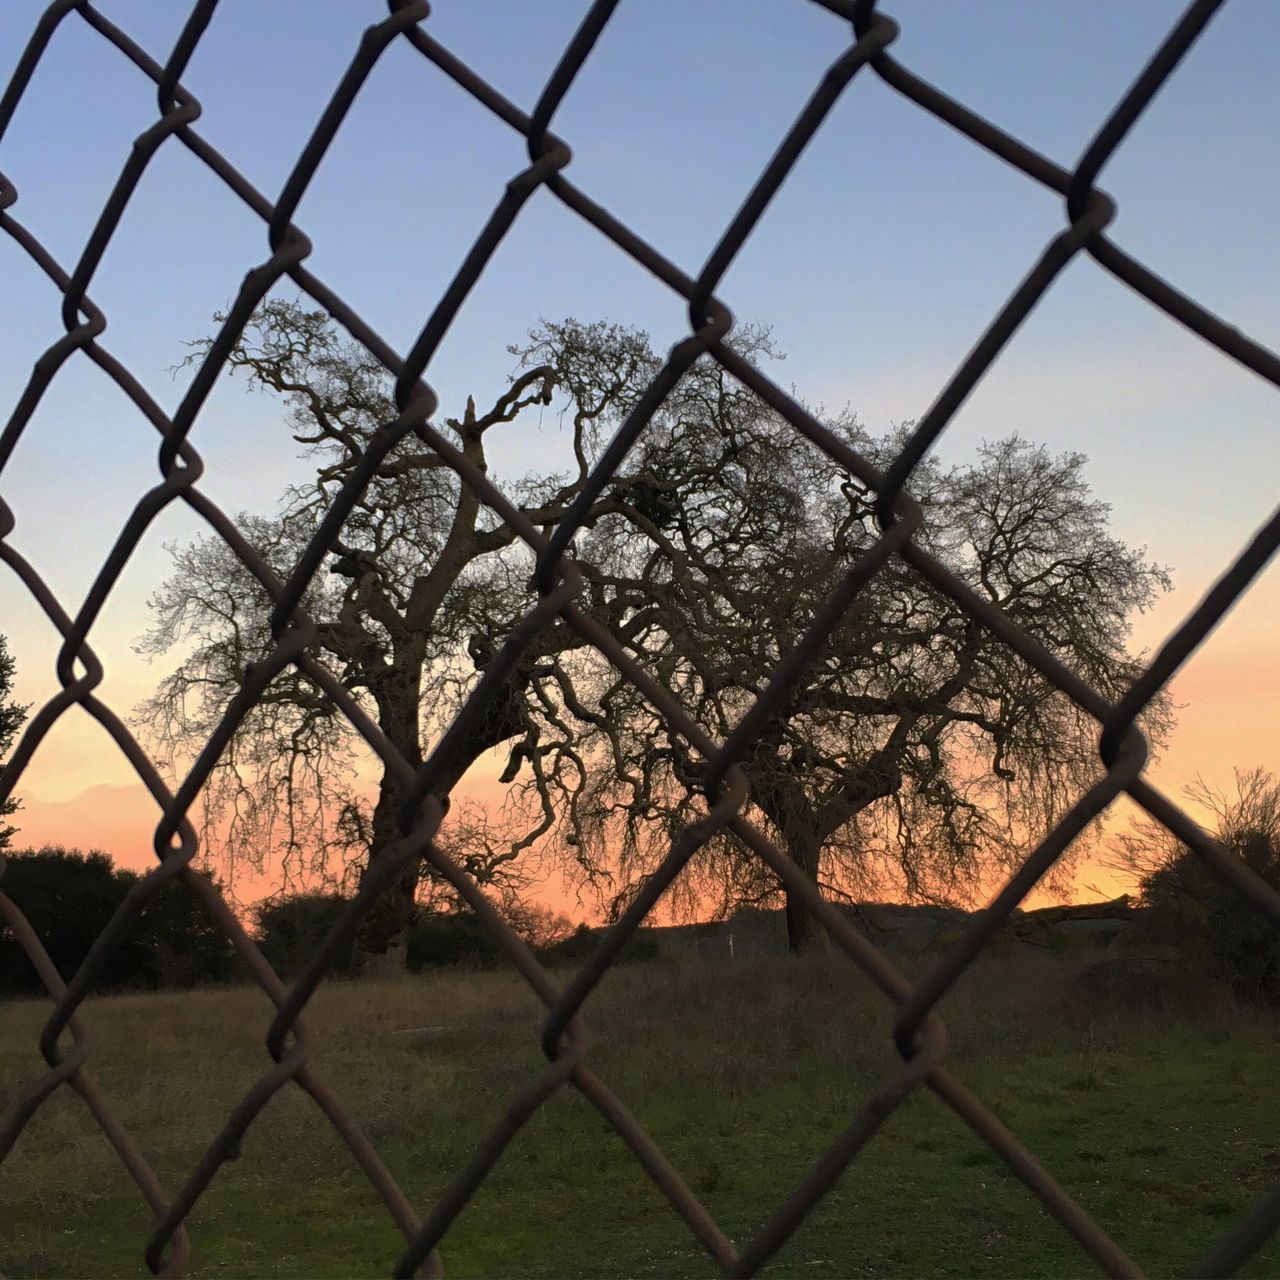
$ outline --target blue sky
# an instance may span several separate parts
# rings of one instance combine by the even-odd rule
[[[863,73],[848,90],[726,277],[720,292],[740,318],[769,322],[788,359],[774,374],[812,403],[853,407],[873,430],[920,416],[1063,220],[1062,202]],[[1112,505],[1115,530],[1173,568],[1178,590],[1139,630],[1150,645],[1173,626],[1277,501],[1279,396],[1082,258],[1068,269],[945,434],[941,454],[961,460],[979,441],[1013,432],[1089,454],[1092,486]],[[574,151],[573,180],[693,274],[826,68],[849,44],[848,26],[805,0],[623,0],[554,123]],[[1273,349],[1280,346],[1280,164],[1280,11],[1271,0],[1230,0],[1102,176],[1120,208],[1113,238],[1167,278]],[[392,47],[377,66],[296,216],[317,246],[309,264],[401,349],[408,348],[508,180],[528,163],[522,141],[405,45]],[[1064,4],[895,2],[898,59],[1061,163],[1071,165],[1183,7],[1158,0]],[[265,227],[173,140],[154,160],[89,291],[111,322],[103,341],[172,409],[188,376],[169,372],[267,251]],[[223,0],[184,80],[205,108],[197,128],[274,198],[367,26],[386,6],[349,0]],[[499,390],[513,363],[505,348],[542,317],[609,318],[646,327],[661,348],[685,334],[685,305],[543,191],[530,202],[427,371],[446,411]],[[156,438],[118,391],[78,358],[57,379],[0,482],[19,519],[13,540],[74,606],[139,494],[154,481]],[[154,93],[121,56],[71,14],[0,145],[0,166],[21,192],[14,212],[70,267],[138,134],[155,119]],[[1165,766],[1171,788],[1202,767],[1215,778],[1273,743],[1274,694],[1245,695],[1227,676],[1266,669],[1280,598],[1274,573],[1260,584],[1178,686],[1180,697],[1223,686],[1188,714]],[[587,4],[436,0],[429,29],[523,108],[530,109]],[[266,511],[300,466],[272,404],[224,381],[198,422],[194,440],[208,462],[207,490],[227,508]],[[163,543],[193,532],[185,515],[166,513],[122,582],[95,635],[109,668],[106,697],[125,710],[157,677],[129,651],[146,624],[144,602],[166,571]],[[7,239],[0,240],[0,399],[9,411],[40,352],[60,334],[59,296]],[[32,795],[66,801],[95,784],[125,785],[129,775],[104,742],[66,725],[49,738],[28,779]],[[53,692],[51,634],[12,578],[0,583],[0,629],[9,634],[27,701]],[[99,8],[162,60],[187,14],[183,4],[103,0]],[[560,458],[556,421],[512,430],[494,464],[508,478]],[[0,75],[13,65],[44,4],[9,0],[0,7]]]

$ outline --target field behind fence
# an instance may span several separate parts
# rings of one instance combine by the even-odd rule
[[[1072,260],[1085,258],[1231,361],[1280,387],[1280,358],[1149,270],[1110,235],[1117,206],[1100,185],[1107,165],[1222,3],[1191,3],[1070,169],[1021,143],[1015,129],[983,119],[895,58],[899,22],[868,0],[820,0],[841,35],[833,61],[740,208],[724,210],[722,237],[694,275],[574,182],[572,140],[555,134],[557,114],[619,1],[593,3],[529,112],[435,40],[427,0],[391,0],[388,16],[351,40],[352,56],[308,142],[269,198],[202,131],[199,78],[235,68],[187,74],[218,8],[217,0],[197,2],[171,51],[148,50],[84,0],[57,0],[40,20],[0,96],[0,229],[61,294],[63,329],[37,364],[0,437],[0,551],[11,590],[27,593],[63,640],[55,659],[62,691],[34,711],[0,779],[0,799],[21,793],[24,769],[55,724],[72,710],[95,719],[156,801],[158,863],[113,919],[80,970],[64,983],[16,904],[0,892],[0,916],[39,968],[52,1004],[37,1033],[46,1069],[7,1099],[0,1121],[0,1162],[10,1157],[29,1122],[54,1098],[79,1095],[152,1216],[144,1260],[155,1273],[179,1275],[201,1264],[185,1227],[277,1094],[316,1109],[344,1146],[401,1239],[371,1262],[404,1274],[442,1275],[450,1230],[473,1200],[485,1207],[505,1153],[561,1094],[577,1091],[724,1275],[756,1275],[788,1242],[846,1171],[875,1158],[880,1132],[925,1093],[1039,1200],[1062,1234],[1108,1275],[1138,1275],[1140,1267],[995,1111],[953,1058],[940,1005],[1075,836],[1119,797],[1127,796],[1280,924],[1280,899],[1146,778],[1147,745],[1137,719],[1264,567],[1280,540],[1280,514],[1257,533],[1116,702],[1090,687],[921,545],[922,507],[912,498],[912,476],[1013,335]],[[445,736],[473,734],[522,656],[550,625],[568,626],[636,685],[657,713],[705,759],[706,817],[687,828],[594,954],[566,981],[541,967],[467,875],[434,840],[445,812],[434,796],[442,750],[415,770],[311,651],[314,627],[301,602],[331,543],[387,454],[410,435],[438,455],[497,517],[512,525],[536,562],[537,603],[504,641]],[[909,977],[815,891],[780,849],[743,814],[748,791],[739,762],[861,591],[888,563],[905,566],[955,602],[1097,721],[1103,773],[949,949]],[[843,93],[859,78],[875,77],[906,102],[1061,198],[1065,216],[1023,278],[885,469],[878,469],[734,349],[732,301],[719,295],[725,273]],[[581,1010],[670,883],[704,843],[723,832],[734,834],[822,919],[852,978],[871,982],[893,1031],[857,1099],[842,1098],[821,1152],[756,1222],[727,1228],[713,1213],[715,1176],[687,1169],[624,1104],[608,1054],[597,1061]],[[822,450],[875,493],[881,531],[732,733],[716,742],[579,603],[583,577],[571,552],[585,510],[603,493],[664,398],[698,359],[711,358],[788,421],[799,443]],[[567,517],[546,535],[434,425],[433,355],[533,195],[552,200],[687,303],[689,327],[607,447]],[[379,1152],[390,1135],[369,1130],[325,1066],[324,1040],[308,1020],[329,966],[381,888],[422,855],[495,933],[542,1017],[524,1047],[545,1055],[540,1068],[503,1081],[510,1093],[473,1098],[466,1131],[475,1139],[423,1202],[407,1194]],[[190,815],[218,757],[272,679],[292,666],[323,691],[406,788],[402,842],[379,863],[302,976],[289,985],[278,979],[220,893],[191,867],[201,843]],[[425,77],[441,77],[526,143],[529,163],[512,176],[409,351],[397,351],[309,265],[313,243],[294,216],[361,90],[390,49],[411,48]],[[287,280],[328,314],[394,378],[396,415],[375,436],[291,572],[281,579],[206,491],[198,441],[202,410],[235,342],[268,292]],[[152,894],[181,878],[224,929],[267,1000],[261,1073],[223,1112],[217,1135],[173,1183],[156,1176],[125,1081],[100,1079],[93,1031],[100,1005],[85,1008],[103,964]],[[171,788],[110,697],[110,679],[94,649],[94,626],[149,528],[171,504],[182,504],[252,572],[272,600],[273,653],[252,667],[190,772]],[[266,246],[238,285],[224,319],[173,413],[164,412],[136,373],[113,354],[108,318],[93,302],[94,275],[151,167],[179,147],[204,168],[222,192],[260,220]],[[82,602],[61,600],[17,545],[20,530],[4,497],[4,470],[45,396],[71,360],[90,362],[130,400],[159,443],[159,479],[136,502]],[[41,64],[71,27],[119,53],[130,73],[155,87],[156,119],[127,148],[118,181],[77,256],[60,260],[22,216],[21,193],[3,176],[4,138]],[[1257,1253],[1280,1223],[1280,1183],[1260,1189],[1191,1266],[1196,1275],[1230,1275]],[[395,122],[388,145],[402,145],[403,122]],[[148,283],[180,291],[181,277]]]

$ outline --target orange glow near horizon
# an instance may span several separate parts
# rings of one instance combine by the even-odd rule
[[[1274,727],[1280,723],[1280,683],[1274,679],[1274,619],[1280,616],[1280,574],[1265,575],[1177,675],[1170,690],[1178,711],[1170,740],[1145,771],[1147,778],[1176,801],[1183,787],[1199,776],[1218,789],[1230,790],[1236,767],[1280,768]],[[61,718],[37,750],[18,788],[23,807],[14,817],[16,849],[51,844],[105,851],[122,866],[142,871],[153,865],[152,838],[158,815],[156,807],[106,733],[78,706]],[[553,871],[528,897],[575,920],[599,921],[602,912],[589,894],[578,897],[570,877]],[[456,794],[494,808],[504,795],[498,779],[506,760],[503,752],[495,752],[477,762]],[[1095,857],[1083,862],[1076,872],[1074,897],[1089,900],[1116,896],[1134,887]],[[1141,619],[1136,641],[1154,648],[1191,606],[1184,595],[1173,608]],[[248,904],[280,888],[270,876],[244,876],[232,887],[237,900]],[[110,672],[103,688],[104,699],[121,710],[145,697],[145,688],[112,683]],[[1107,815],[1108,829],[1124,830],[1135,807],[1123,800]],[[1028,900],[1033,906],[1060,899],[1039,888]],[[38,695],[18,689],[19,698],[39,704]],[[661,902],[655,916],[665,919],[670,913]]]
[[[1268,676],[1273,661],[1268,640],[1256,626],[1210,641],[1173,684],[1173,698],[1181,707],[1176,728],[1166,749],[1148,769],[1148,778],[1176,799],[1181,787],[1199,775],[1217,787],[1230,788],[1235,766],[1276,766],[1274,725],[1280,722],[1280,689]],[[62,775],[63,795],[45,800],[36,792],[24,794],[24,808],[14,817],[20,829],[14,847],[39,847],[49,843],[107,852],[122,866],[145,871],[153,862],[151,842],[157,809],[139,782],[100,782],[76,791]],[[50,763],[41,757],[66,756],[80,760],[116,752],[100,731],[82,716],[80,725],[61,726],[40,749],[29,776],[36,780],[49,773]],[[554,872],[528,896],[536,902],[578,920],[599,921],[600,911],[588,898],[578,899],[569,878]],[[1114,897],[1133,888],[1122,875],[1093,858],[1078,868],[1074,897],[1088,900]],[[482,803],[496,804],[502,795],[498,777],[503,761],[497,753],[478,762],[460,792]],[[235,897],[247,904],[279,888],[268,876],[244,876],[234,885]],[[1114,807],[1108,823],[1113,830],[1127,825],[1126,805]],[[1059,900],[1038,889],[1029,900],[1031,906]]]

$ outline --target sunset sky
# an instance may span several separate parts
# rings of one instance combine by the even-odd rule
[[[852,408],[873,432],[919,417],[1064,220],[1061,202],[864,73],[848,89],[719,290],[740,319],[768,322],[788,360],[770,372],[812,404]],[[1082,258],[1071,265],[961,411],[938,448],[944,460],[965,461],[979,442],[1013,433],[1088,456],[1087,480],[1111,509],[1114,533],[1170,568],[1176,589],[1134,625],[1139,647],[1158,646],[1271,512],[1280,493],[1280,395]],[[848,26],[803,0],[624,0],[553,124],[573,149],[573,180],[692,274],[696,272],[824,70],[850,43]],[[1267,346],[1280,347],[1280,97],[1280,11],[1271,0],[1230,0],[1101,177],[1120,207],[1112,237],[1167,279]],[[308,264],[400,350],[408,349],[508,180],[528,164],[523,142],[409,48],[395,44],[377,66],[296,216],[317,247]],[[1064,165],[1073,163],[1184,6],[1160,0],[1047,5],[995,0],[976,6],[894,0],[899,60]],[[102,341],[172,410],[190,373],[171,371],[267,251],[266,228],[172,139],[152,163],[89,290],[110,321]],[[0,479],[18,522],[11,537],[73,613],[139,495],[157,479],[155,432],[86,359],[74,357],[54,382]],[[498,394],[514,363],[506,349],[542,318],[610,319],[644,327],[661,350],[688,332],[684,303],[542,191],[519,219],[426,373],[446,413]],[[368,25],[387,13],[375,0],[223,0],[183,81],[204,106],[197,128],[273,199]],[[156,119],[154,88],[73,13],[65,20],[0,147],[0,168],[20,191],[13,212],[70,270],[138,134]],[[1150,775],[1169,793],[1197,776],[1226,788],[1234,766],[1279,766],[1280,687],[1274,656],[1280,589],[1274,565],[1177,678],[1178,728]],[[107,850],[128,866],[147,865],[155,813],[124,759],[77,709],[50,733],[22,781],[19,847],[52,841]],[[431,31],[518,104],[529,110],[584,11],[585,1],[434,0]],[[203,488],[228,511],[270,512],[283,485],[307,475],[274,404],[223,379],[192,437],[208,466]],[[172,509],[156,521],[91,637],[108,670],[99,694],[123,715],[145,698],[165,669],[132,651],[150,621],[145,602],[168,572],[166,544],[191,538],[196,522]],[[60,296],[9,237],[0,237],[0,397],[6,419],[40,354],[61,335]],[[18,665],[17,698],[38,707],[56,691],[54,632],[16,578],[2,570],[0,625]],[[561,425],[551,416],[490,442],[499,483],[563,458]],[[97,6],[162,61],[186,16],[185,5],[104,0]],[[44,6],[43,0],[6,0],[0,7],[0,76],[7,77]]]

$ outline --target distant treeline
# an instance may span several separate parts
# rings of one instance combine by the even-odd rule
[[[65,981],[73,975],[140,875],[116,866],[106,854],[54,847],[7,853],[0,888],[21,908]],[[100,991],[146,990],[224,983],[245,977],[229,940],[183,883],[171,882],[150,900],[108,960],[96,988]],[[337,893],[301,893],[268,899],[253,909],[252,931],[265,955],[282,977],[294,977],[337,920],[347,900]],[[421,911],[409,940],[408,968],[414,972],[445,966],[487,967],[502,962],[501,947],[473,912]],[[598,931],[585,926],[556,928],[526,909],[529,919],[512,922],[545,963],[573,963],[585,957],[598,942]],[[8,928],[0,924],[0,996],[43,993],[44,986],[25,951]],[[354,965],[350,947],[330,969],[335,976],[353,976]],[[655,955],[655,943],[641,938],[629,948],[629,960]]]
[[[37,851],[7,851],[0,887],[21,909],[65,981],[73,975],[140,875],[116,866],[106,854],[50,846]],[[147,902],[125,938],[108,958],[97,989],[148,989],[228,981],[235,971],[232,945],[188,888],[171,881]],[[7,995],[41,992],[45,988],[29,958],[9,928],[0,925],[0,991]]]
[[[1280,1005],[1280,928],[1234,887],[1188,852],[1176,850],[1144,876],[1136,911],[1127,901],[1024,912],[1015,916],[990,945],[1060,949],[1072,942],[1100,947],[1122,942],[1160,968],[1181,966],[1229,985],[1239,998]],[[0,887],[24,912],[64,980],[69,979],[141,876],[115,866],[105,853],[50,848],[7,854]],[[247,978],[230,941],[186,885],[175,880],[151,897],[107,959],[96,991],[142,990],[224,983]],[[641,928],[625,945],[621,962],[693,953],[713,958],[787,953],[781,911],[742,910],[729,921]],[[312,892],[270,897],[252,909],[250,927],[264,955],[283,978],[294,978],[336,923],[348,900],[337,893]],[[471,911],[419,909],[409,937],[407,967],[413,973],[451,966],[485,968],[509,963],[489,929]],[[935,955],[953,947],[973,917],[958,909],[864,904],[844,908],[853,924],[889,951]],[[602,930],[570,923],[531,903],[513,902],[505,910],[508,924],[545,965],[579,965],[600,943]],[[41,993],[45,987],[14,933],[0,921],[0,997]],[[1227,845],[1267,883],[1280,888],[1280,834],[1250,830]],[[355,954],[349,945],[330,966],[331,977],[356,976]],[[1280,790],[1276,791],[1278,826],[1280,831]]]

